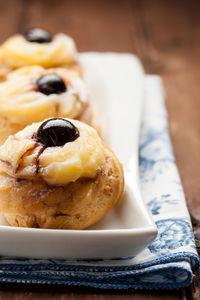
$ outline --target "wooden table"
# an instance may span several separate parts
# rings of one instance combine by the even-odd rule
[[[66,1],[62,0],[39,0],[33,1],[29,0],[0,0],[0,40],[3,41],[15,32],[24,31],[31,27],[40,26],[48,29],[53,33],[63,31],[74,37],[80,51],[110,51],[135,53],[141,60],[147,73],[153,73],[162,75],[166,92],[170,131],[177,163],[180,173],[189,207],[193,220],[197,243],[199,243],[200,231],[200,201],[198,201],[200,193],[200,123],[199,119],[200,107],[200,71],[200,1],[175,0],[171,1],[163,0],[83,0]],[[131,299],[140,300],[189,299],[200,299],[199,280],[197,276],[190,288],[184,290],[172,291],[132,291],[126,292],[98,291],[93,289],[40,286],[18,285],[0,285],[0,299],[63,299],[92,299],[110,300]]]

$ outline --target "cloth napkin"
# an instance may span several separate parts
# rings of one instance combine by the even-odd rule
[[[151,211],[159,232],[157,237],[151,245],[136,257],[132,257],[109,260],[77,260],[71,261],[67,260],[21,259],[2,257],[0,259],[0,282],[7,282],[74,285],[87,286],[101,288],[123,289],[128,288],[145,288],[149,289],[154,288],[180,288],[189,285],[193,277],[193,272],[199,267],[199,259],[196,251],[192,229],[183,191],[172,150],[168,130],[167,116],[164,101],[164,95],[160,78],[156,76],[146,76],[146,93],[141,132],[139,153],[140,159],[140,175],[144,200]]]

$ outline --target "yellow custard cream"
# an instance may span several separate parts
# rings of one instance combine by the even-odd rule
[[[83,111],[88,105],[88,94],[87,89],[82,79],[73,72],[66,70],[68,69],[58,68],[45,69],[39,66],[32,66],[28,67],[24,67],[9,73],[6,81],[0,83],[0,116],[8,119],[12,123],[20,123],[23,127],[31,123],[40,121],[52,117],[56,117],[79,118]],[[55,74],[61,77],[66,86],[66,91],[59,94],[53,93],[55,94],[46,95],[38,90],[36,82],[41,76],[47,75],[48,74]]]
[[[49,147],[45,147],[34,138],[37,131],[42,122],[33,124],[27,127],[13,136],[10,136],[0,148],[0,162],[2,171],[12,177],[22,179],[33,180],[37,180],[41,178],[47,183],[54,186],[65,185],[80,178],[94,178],[103,168],[105,164],[105,153],[103,144],[95,129],[81,122],[74,120],[69,120],[78,130],[80,135],[76,140],[67,143],[62,146]]]
[[[28,65],[40,65],[46,68],[69,64],[73,63],[76,59],[77,53],[76,47],[73,39],[66,35],[61,33],[55,35],[51,41],[46,43],[32,42],[28,41],[23,35],[18,34],[10,38],[5,42],[1,45],[0,51],[1,63],[6,65],[12,68],[17,68]]]

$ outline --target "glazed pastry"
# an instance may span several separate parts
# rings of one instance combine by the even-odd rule
[[[10,136],[0,148],[0,211],[12,226],[67,229],[84,229],[97,222],[122,198],[124,187],[124,179],[122,166],[112,151],[103,144],[95,129],[83,123],[76,120],[57,118],[47,120],[42,123],[35,123],[27,127],[13,136]]]
[[[36,65],[42,66],[46,68],[59,67],[64,67],[71,68],[81,74],[81,67],[77,61],[77,52],[75,44],[72,38],[64,34],[60,33],[53,36],[45,30],[37,28],[27,31],[24,35],[18,34],[13,36],[3,43],[0,49],[0,76],[4,77],[10,70],[25,66]]]
[[[65,117],[78,119],[89,124],[97,129],[99,129],[97,118],[91,107],[88,97],[87,89],[82,79],[74,73],[68,70],[61,68],[47,69],[37,66],[31,66],[29,67],[24,67],[9,73],[6,80],[0,84],[0,142],[1,144],[6,140],[8,136],[14,134],[28,125],[34,122],[38,122],[50,117]]]

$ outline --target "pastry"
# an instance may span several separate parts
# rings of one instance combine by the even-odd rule
[[[38,122],[51,117],[66,117],[80,120],[87,123],[99,130],[99,124],[95,112],[94,112],[88,99],[88,94],[87,89],[82,79],[75,73],[63,68],[59,68],[45,69],[39,66],[28,66],[9,73],[6,80],[0,83],[0,145],[6,140],[8,136],[17,132],[33,122]]]
[[[122,166],[112,151],[103,144],[95,129],[77,120],[58,118],[53,118],[39,123],[35,123],[25,128],[21,131],[14,135],[9,137],[6,141],[0,148],[0,211],[12,226],[67,229],[84,229],[97,222],[122,198],[124,187],[124,179]]]
[[[0,50],[0,77],[4,78],[9,71],[20,67],[34,65],[38,65],[42,66],[46,68],[59,67],[66,67],[71,69],[81,74],[81,67],[77,60],[77,52],[75,44],[72,38],[62,33],[57,34],[53,36],[45,30],[39,28],[35,28],[28,31],[23,35],[21,34],[17,34],[11,37],[1,45]]]

